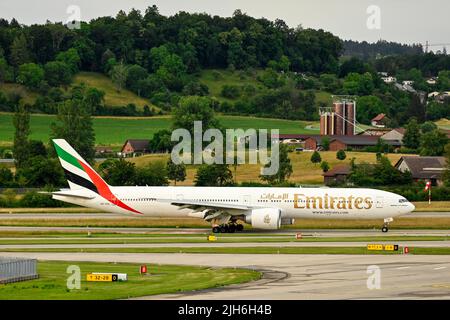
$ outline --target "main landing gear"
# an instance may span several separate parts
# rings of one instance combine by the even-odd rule
[[[384,218],[384,223],[382,229],[381,229],[383,233],[387,233],[389,229],[389,223],[393,221],[393,218],[386,218],[385,220]]]
[[[233,233],[237,231],[242,231],[244,227],[242,224],[234,223],[229,223],[227,224],[223,224],[218,226],[214,226],[212,229],[212,232],[215,233]]]

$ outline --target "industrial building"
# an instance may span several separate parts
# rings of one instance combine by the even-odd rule
[[[333,104],[331,108],[327,107],[320,108],[320,135],[331,136],[337,135],[338,136],[351,136],[355,135],[356,119],[356,103],[354,99],[335,95]]]

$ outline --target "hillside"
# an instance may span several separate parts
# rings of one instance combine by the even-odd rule
[[[251,86],[255,89],[255,93],[261,92],[268,89],[256,78],[264,72],[260,69],[254,70],[253,72],[239,71],[232,71],[225,69],[206,69],[201,71],[198,77],[199,82],[208,86],[209,92],[209,96],[213,97],[221,101],[227,101],[232,102],[236,100],[224,97],[221,94],[223,86],[227,85],[232,86],[238,86],[241,90],[246,86]],[[331,93],[318,90],[312,90],[315,94],[315,105],[318,107],[322,102],[330,106],[332,102]]]
[[[318,164],[314,164],[310,162],[311,152],[301,152],[299,153],[290,153],[290,157],[293,167],[293,173],[288,181],[303,184],[323,184],[322,170]],[[336,152],[327,151],[329,152],[320,152],[322,159],[330,164],[331,168],[338,164],[348,164],[351,158],[354,157],[356,163],[366,162],[371,163],[376,163],[376,154],[365,152],[346,152],[347,156],[346,160],[341,161],[336,159]],[[237,182],[249,181],[262,182],[259,178],[260,170],[260,165],[253,165],[246,164],[237,166]],[[152,154],[130,159],[128,160],[139,166],[143,166],[149,162],[158,161],[162,161],[166,162],[169,158],[169,154]],[[195,175],[197,168],[193,165],[187,166],[187,180],[178,185],[193,185]],[[392,163],[395,164],[403,154],[387,154]],[[234,175],[234,168],[231,167],[232,171]]]
[[[146,105],[153,107],[157,110],[160,109],[156,107],[147,99],[141,98],[134,93],[126,89],[123,89],[119,92],[116,87],[113,83],[110,78],[100,73],[92,72],[80,72],[74,77],[73,84],[85,83],[87,85],[98,89],[105,92],[105,105],[110,106],[125,106],[131,103],[135,104],[138,110],[140,110]]]
[[[0,92],[2,92],[7,96],[8,96],[12,94],[16,95],[17,94],[21,96],[22,98],[23,103],[32,105],[33,104],[34,104],[39,94],[31,91],[24,86],[20,84],[12,83],[0,83]]]
[[[138,110],[142,110],[145,105],[152,107],[156,110],[160,110],[147,99],[141,98],[134,93],[126,89],[123,89],[119,92],[116,88],[111,79],[101,73],[91,72],[79,72],[73,79],[72,87],[77,84],[84,83],[90,87],[94,87],[104,92],[105,92],[105,105],[110,107],[125,106],[131,103],[135,104]],[[36,99],[40,94],[27,89],[24,85],[9,83],[0,83],[0,91],[8,95],[11,93],[19,93],[23,98],[23,103],[31,105],[35,103]],[[63,91],[66,91],[63,87]]]
[[[171,121],[169,116],[159,116],[157,117],[94,117],[93,122],[96,135],[96,144],[99,145],[121,146],[126,139],[131,138],[135,138],[150,139],[154,133],[162,129],[169,129],[171,125]],[[281,133],[308,133],[313,134],[317,133],[317,122],[309,122],[273,119],[264,119],[253,117],[247,117],[218,115],[218,119],[225,128],[240,128],[245,129],[252,128],[279,129]],[[52,115],[43,115],[33,114],[31,117],[31,139],[41,140],[45,142],[49,141],[50,131],[50,124],[56,120],[56,116]],[[8,113],[0,113],[0,144],[12,144],[14,132],[14,128],[12,122],[12,114]]]

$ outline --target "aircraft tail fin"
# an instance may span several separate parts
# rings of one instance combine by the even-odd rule
[[[96,193],[100,194],[101,190],[107,188],[109,191],[109,186],[100,176],[70,145],[65,139],[53,139],[53,142],[62,167],[63,167],[70,189],[74,190],[84,188],[92,190]]]
[[[61,164],[63,168],[71,190],[74,191],[82,189],[89,189],[108,201],[121,208],[132,212],[142,214],[124,203],[113,194],[110,187],[90,165],[74,150],[66,140],[62,139],[52,139]],[[65,195],[71,197],[76,197],[85,196],[75,192]]]

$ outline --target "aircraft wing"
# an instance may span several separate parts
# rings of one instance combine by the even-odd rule
[[[233,215],[239,215],[248,210],[252,208],[250,206],[210,202],[205,203],[200,201],[190,200],[184,200],[162,199],[157,199],[157,201],[166,202],[179,207],[179,209],[190,209],[195,211],[193,212],[203,212],[204,214],[203,218],[208,221],[217,218],[224,217],[229,217]]]

